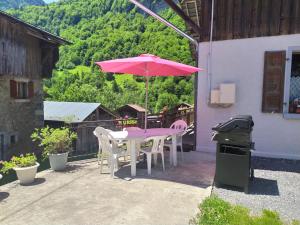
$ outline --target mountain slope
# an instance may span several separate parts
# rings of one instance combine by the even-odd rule
[[[25,6],[32,5],[40,6],[45,5],[45,4],[43,0],[0,0],[0,10],[15,9],[17,9]]]
[[[124,104],[131,103],[143,104],[145,92],[143,78],[134,76],[127,79],[118,79],[114,75],[101,73],[93,62],[98,61],[135,56],[144,53],[151,53],[161,57],[189,64],[194,64],[191,54],[188,41],[169,28],[152,18],[140,13],[136,7],[127,0],[66,0],[40,7],[27,7],[21,10],[9,10],[12,14],[24,20],[65,38],[74,44],[60,47],[60,59],[57,65],[57,70],[54,74],[52,79],[45,81],[45,88],[46,98],[50,100],[69,101],[100,102],[110,108],[114,109]],[[193,79],[189,77],[182,78],[178,77],[159,77],[151,79],[151,86],[149,96],[149,103],[151,111],[160,111],[164,105],[171,107],[182,101],[193,103]],[[184,23],[172,10],[167,10],[163,0],[144,0],[144,4],[160,13],[164,17],[181,29],[185,29]]]

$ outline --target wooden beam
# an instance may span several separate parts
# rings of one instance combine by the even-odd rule
[[[188,16],[184,13],[182,9],[174,2],[172,1],[174,0],[163,0],[182,18],[188,25],[189,25],[196,34],[200,35],[201,31],[200,27]]]

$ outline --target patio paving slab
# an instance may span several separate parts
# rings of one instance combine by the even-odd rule
[[[16,225],[20,224],[33,225],[47,224],[70,225],[106,224],[155,225],[181,225],[188,224],[189,220],[197,213],[197,206],[204,198],[210,195],[215,169],[215,156],[210,154],[195,152],[184,153],[184,162],[181,162],[179,153],[179,166],[175,168],[167,167],[164,173],[160,165],[153,169],[152,175],[148,177],[145,163],[139,163],[137,170],[137,177],[130,178],[130,166],[125,166],[115,173],[116,178],[112,179],[109,174],[100,174],[97,162],[89,160],[70,163],[66,172],[53,172],[49,170],[39,173],[34,184],[29,186],[20,186],[17,181],[0,187],[0,225]]]

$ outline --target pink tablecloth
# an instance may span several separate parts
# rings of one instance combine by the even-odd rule
[[[151,129],[147,129],[145,133],[145,130],[126,131],[123,131],[111,132],[111,135],[116,139],[123,140],[147,138],[157,136],[167,136],[177,134],[183,131],[169,128],[153,128]]]

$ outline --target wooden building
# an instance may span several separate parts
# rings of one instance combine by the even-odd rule
[[[235,115],[242,114],[252,114],[255,124],[253,135],[253,140],[256,146],[255,154],[261,156],[285,158],[300,159],[300,63],[300,0],[182,0],[178,6],[173,0],[165,0],[173,10],[185,20],[189,33],[198,43],[197,55],[199,67],[204,68],[196,80],[196,100],[195,104],[196,116],[196,149],[202,151],[215,152],[215,143],[211,142],[211,127]],[[191,45],[194,52],[196,47]]]
[[[108,120],[112,120],[117,118],[117,114],[113,112],[105,107],[100,103],[73,102],[66,102],[48,101],[44,101],[44,117],[45,125],[49,125],[51,127],[60,127],[65,125],[65,123],[72,124],[80,123],[89,121]]]
[[[42,79],[51,77],[52,71],[59,58],[58,46],[68,43],[68,42],[56,36],[24,22],[1,11],[0,12],[0,111],[0,159],[8,158],[14,154],[36,150],[31,140],[30,136],[34,129],[43,126],[43,96]]]
[[[112,129],[115,127],[116,123],[115,119],[118,118],[116,114],[99,103],[70,102],[66,102],[44,101],[44,117],[45,125],[54,128],[68,126],[72,128],[72,130],[76,132],[78,137],[74,146],[75,153],[79,154],[83,153],[84,154],[95,151],[97,148],[97,140],[93,133],[94,129],[98,126],[102,126],[106,128]]]
[[[143,117],[145,116],[145,112],[146,110],[142,107],[138,105],[134,104],[127,104],[117,109],[117,111],[121,117],[138,118]]]
[[[146,112],[145,108],[135,104],[127,104],[123,106],[116,110],[120,117],[125,118],[133,118],[138,119],[130,126],[135,126],[142,127],[144,126],[145,116],[145,112]]]

